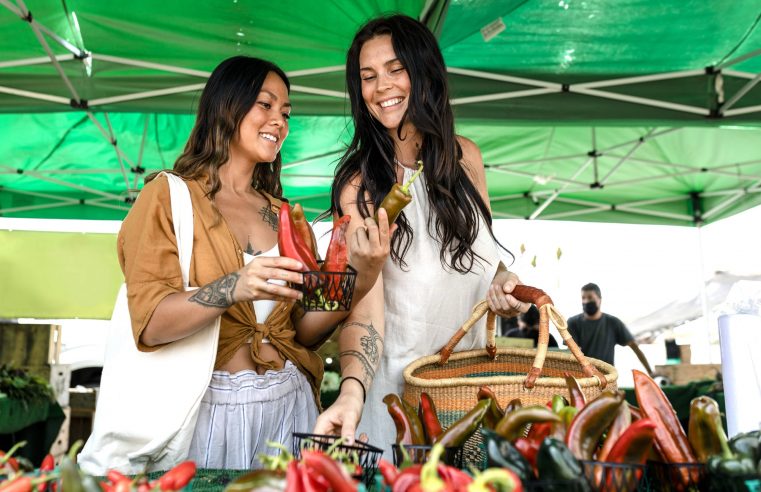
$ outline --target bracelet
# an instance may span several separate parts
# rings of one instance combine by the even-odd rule
[[[363,398],[363,403],[367,402],[366,401],[366,390],[364,385],[361,380],[353,376],[344,376],[341,381],[339,385],[339,395],[343,384],[346,380],[354,380],[359,383],[361,388],[362,388]]]

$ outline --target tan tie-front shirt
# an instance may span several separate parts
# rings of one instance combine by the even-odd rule
[[[141,351],[157,350],[161,346],[147,347],[138,340],[158,305],[168,294],[183,292],[182,277],[172,219],[169,187],[166,177],[160,176],[145,185],[124,221],[118,236],[118,256],[127,286],[129,307],[136,344]],[[319,389],[323,374],[323,364],[318,354],[298,344],[295,340],[295,331],[291,317],[292,304],[279,302],[264,322],[257,322],[251,302],[238,302],[221,315],[220,335],[215,368],[223,366],[247,340],[251,337],[251,357],[255,363],[266,368],[274,368],[271,362],[264,361],[258,357],[262,339],[266,337],[283,358],[290,360],[308,378],[319,405]],[[211,200],[206,195],[206,178],[187,182],[193,204],[194,224],[194,243],[189,275],[190,286],[203,286],[243,267],[242,253],[236,240]],[[273,198],[274,203],[279,206],[280,202]]]

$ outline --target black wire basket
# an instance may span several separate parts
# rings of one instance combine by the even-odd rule
[[[433,445],[422,445],[404,444],[404,448],[407,452],[413,464],[423,464],[427,461]],[[463,456],[463,446],[453,447],[445,448],[443,455],[442,453],[441,461],[450,466],[460,469],[464,469]],[[404,458],[399,444],[392,444],[392,449],[394,465],[398,467],[402,464]]]
[[[647,466],[648,479],[651,484],[650,490],[661,492],[673,491],[678,492],[701,492],[708,491],[707,469],[704,463],[667,463],[656,461],[648,461]]]
[[[351,306],[357,273],[355,269],[349,265],[345,272],[333,272],[313,271],[303,272],[303,283],[294,287],[302,291],[303,297],[299,302],[305,311],[348,311]]]
[[[362,472],[354,474],[354,478],[363,482],[368,487],[374,483],[374,478],[378,468],[378,464],[383,452],[381,449],[359,440],[355,440],[353,445],[342,444],[335,445],[335,449],[345,454],[351,463],[358,465]],[[299,433],[293,432],[293,453],[296,458],[300,459],[302,449],[326,451],[334,445],[340,436],[314,434],[306,433]]]
[[[642,464],[613,463],[607,462],[582,460],[582,463],[587,480],[591,486],[591,490],[599,492],[646,492],[650,490],[649,480],[646,477],[646,465]]]

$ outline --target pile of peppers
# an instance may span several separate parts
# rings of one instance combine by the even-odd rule
[[[196,464],[191,460],[179,464],[156,479],[150,482],[146,476],[128,477],[115,470],[110,470],[103,481],[82,472],[76,464],[76,456],[83,443],[81,440],[72,445],[67,455],[62,458],[60,465],[56,470],[53,456],[49,454],[42,461],[38,474],[25,474],[19,470],[7,475],[7,479],[3,480],[3,473],[0,473],[0,491],[5,492],[82,492],[161,492],[178,491],[187,486],[196,474]],[[17,449],[18,445],[0,459],[0,468],[11,460],[13,452]]]
[[[477,398],[492,402],[482,432],[484,437],[489,465],[505,467],[513,471],[524,481],[545,480],[574,482],[578,490],[602,490],[623,490],[636,488],[640,473],[625,475],[621,468],[596,466],[593,470],[594,474],[586,477],[582,462],[595,460],[610,463],[643,465],[647,459],[655,437],[653,421],[643,418],[633,423],[629,405],[625,403],[622,393],[608,390],[592,401],[587,402],[577,380],[569,374],[565,374],[568,396],[557,394],[544,405],[522,406],[520,400],[512,400],[503,412],[489,387],[481,387]]]
[[[433,400],[427,393],[423,392],[420,397],[417,409],[394,394],[388,394],[383,399],[388,411],[394,422],[396,429],[396,445],[432,445],[439,444],[446,448],[457,448],[462,446],[468,438],[474,434],[486,416],[492,404],[491,400],[478,401],[475,406],[458,420],[444,430],[439,420]]]
[[[346,233],[350,220],[350,216],[344,216],[334,221],[332,235],[324,262],[320,266],[316,238],[300,204],[295,204],[292,209],[288,203],[283,203],[279,212],[278,243],[280,254],[299,261],[302,265],[302,272],[309,274],[304,276],[305,299],[306,307],[310,309],[337,310],[345,294],[341,286],[342,274],[347,271],[349,258]],[[314,274],[320,271],[324,274]]]
[[[399,469],[385,460],[381,459],[379,467],[385,485],[391,488],[391,492],[523,492],[523,485],[519,477],[513,471],[503,468],[491,468],[472,476],[456,468],[441,463],[440,459],[445,450],[443,444],[435,444],[425,464],[412,464],[409,460],[405,460]]]

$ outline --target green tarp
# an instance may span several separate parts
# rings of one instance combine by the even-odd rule
[[[322,2],[290,1],[281,5],[249,0],[197,3],[139,0],[123,4],[92,0],[6,0],[0,5],[0,31],[4,40],[0,57],[0,119],[4,133],[0,148],[0,215],[14,217],[123,218],[146,173],[172,165],[192,126],[194,106],[207,75],[221,59],[240,53],[276,60],[292,77],[294,112],[292,133],[284,147],[286,195],[301,200],[312,213],[327,207],[327,193],[336,160],[351,133],[343,77],[346,48],[359,25],[376,14],[399,11],[422,19],[437,33],[449,70],[459,132],[480,144],[487,164],[489,189],[497,216],[686,224],[717,219],[759,203],[761,90],[756,84],[761,67],[760,5],[757,0],[726,2],[687,0],[610,2],[605,0],[503,0]],[[659,137],[667,128],[689,128]]]
[[[208,74],[222,59],[239,53],[267,58],[281,65],[291,77],[294,110],[290,135],[283,148],[285,195],[303,204],[311,217],[327,208],[329,188],[337,159],[351,135],[343,71],[346,51],[356,29],[369,18],[396,10],[424,20],[437,35],[448,67],[458,132],[474,140],[482,149],[494,217],[691,225],[715,221],[761,203],[761,7],[759,1],[651,0],[456,0],[290,1],[277,4],[255,0],[229,0],[222,2],[59,0],[0,0],[0,217],[123,219],[146,174],[172,165],[193,126],[195,104]],[[15,246],[4,236],[0,252],[10,262],[28,248]]]

